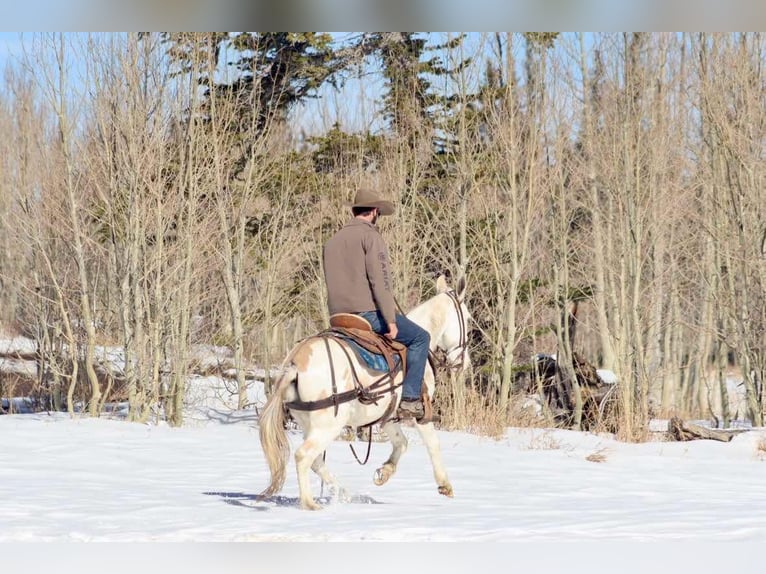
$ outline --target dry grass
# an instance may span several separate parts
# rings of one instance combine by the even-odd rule
[[[442,398],[440,391],[443,391],[437,387],[437,396],[435,400],[435,407],[441,418],[440,428],[447,430],[461,430],[484,436],[498,439],[504,436],[508,423],[508,417],[499,407],[472,389],[466,388],[459,402],[452,397]]]
[[[553,435],[551,431],[547,431],[533,435],[527,448],[530,450],[560,450],[564,448],[564,445],[555,437]]]
[[[524,428],[551,428],[556,426],[556,422],[548,409],[545,409],[536,397],[524,394],[520,395],[514,395],[510,397],[509,406],[509,414],[508,416],[512,426]]]
[[[766,436],[761,436],[756,445],[756,457],[762,461],[766,461]]]
[[[599,463],[604,463],[607,459],[607,455],[606,457],[607,450],[606,448],[602,448],[588,455],[585,459],[590,462]]]

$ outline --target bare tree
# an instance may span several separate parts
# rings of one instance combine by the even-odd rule
[[[759,143],[766,127],[766,116],[763,111],[764,99],[762,88],[763,74],[761,59],[763,40],[760,34],[700,35],[697,45],[700,61],[700,109],[705,125],[705,145],[709,148],[715,204],[721,216],[718,221],[720,236],[720,273],[726,298],[724,308],[728,314],[726,330],[727,339],[738,357],[744,380],[751,420],[757,425],[763,424],[763,379],[766,372],[766,356],[763,343],[766,330],[766,314],[763,295],[766,288],[766,270],[763,253],[764,192],[763,187],[763,150]]]

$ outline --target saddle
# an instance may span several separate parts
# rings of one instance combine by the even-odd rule
[[[368,352],[383,356],[388,367],[389,373],[394,373],[397,366],[397,361],[404,373],[406,367],[406,357],[407,349],[405,345],[373,331],[369,322],[360,316],[348,313],[339,313],[330,316],[330,331],[350,340]]]

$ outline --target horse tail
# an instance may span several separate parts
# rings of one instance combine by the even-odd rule
[[[290,446],[285,429],[285,418],[284,395],[286,391],[297,377],[297,370],[294,365],[289,364],[275,383],[273,390],[260,416],[259,429],[260,441],[270,470],[271,480],[270,484],[260,495],[265,496],[271,496],[277,494],[283,487],[286,476],[286,468],[290,452]]]

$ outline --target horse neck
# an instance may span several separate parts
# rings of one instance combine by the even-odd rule
[[[430,333],[431,340],[431,348],[433,349],[441,339],[446,327],[449,307],[445,303],[446,295],[442,293],[431,298],[420,304],[407,313],[407,317]]]

